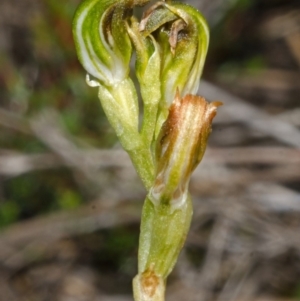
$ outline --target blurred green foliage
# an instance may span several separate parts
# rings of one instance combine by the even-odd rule
[[[14,222],[19,218],[19,214],[20,212],[19,207],[15,201],[5,201],[7,202],[2,202],[0,206],[0,227],[2,227]]]
[[[111,291],[115,293],[118,291],[121,293],[131,293],[131,279],[136,274],[137,264],[136,258],[137,256],[137,249],[139,232],[137,230],[135,225],[129,226],[116,227],[112,229],[106,229],[92,233],[77,236],[75,240],[79,250],[83,254],[82,259],[82,263],[91,265],[102,274],[103,272],[106,276],[113,275],[114,279],[111,286],[107,284],[98,283],[102,290],[107,291]],[[112,284],[117,282],[123,284],[117,287]]]
[[[4,226],[11,222],[15,222],[18,217],[22,219],[32,217],[39,214],[61,209],[65,210],[77,208],[83,201],[83,198],[72,179],[70,172],[63,170],[55,170],[56,171],[33,172],[35,173],[26,174],[6,181],[4,188],[5,195],[9,195],[9,200],[2,200],[0,208],[1,216],[3,216],[3,220],[1,219],[1,226]],[[17,207],[17,210],[12,210]]]
[[[295,300],[300,300],[300,283],[299,283],[296,289],[294,297],[297,299]]]
[[[254,70],[258,71],[267,65],[262,53],[261,48],[256,46],[260,44],[257,37],[253,32],[253,20],[257,18],[257,6],[259,5],[259,1],[246,0],[237,0],[220,22],[212,28],[211,37],[210,50],[208,54],[208,72],[215,74],[222,80],[223,80],[229,77],[236,77],[241,71]],[[240,43],[242,39],[244,43]]]
[[[72,18],[79,1],[75,0],[67,1],[47,0],[42,3],[42,10],[34,15],[24,27],[17,35],[18,45],[14,50],[1,53],[0,60],[3,67],[0,71],[0,93],[4,96],[1,106],[20,116],[24,121],[29,120],[42,111],[50,108],[59,112],[61,127],[73,136],[73,141],[79,145],[104,148],[111,147],[116,141],[114,134],[108,124],[97,98],[97,89],[91,89],[86,87],[84,71],[77,61],[71,30]],[[3,179],[3,196],[0,200],[0,228],[19,220],[58,210],[67,210],[76,208],[88,199],[84,198],[81,190],[73,180],[72,173],[65,168],[55,170],[49,170],[22,175],[12,178]],[[0,133],[0,144],[2,149],[17,151],[28,154],[47,152],[47,147],[33,135],[20,132],[7,128],[3,128]]]

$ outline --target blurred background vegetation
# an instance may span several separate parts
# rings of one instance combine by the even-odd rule
[[[72,17],[80,0],[0,0],[0,301],[54,301],[131,300],[131,279],[136,273],[136,262],[139,228],[139,217],[145,193],[125,153],[121,150],[116,138],[104,115],[97,98],[97,90],[86,86],[84,71],[78,63],[71,34]],[[205,160],[197,170],[191,184],[195,206],[195,216],[186,247],[170,280],[169,300],[300,300],[300,22],[300,0],[191,0],[187,2],[202,10],[211,27],[211,43],[200,92],[209,100],[222,100],[224,105],[219,112]]]

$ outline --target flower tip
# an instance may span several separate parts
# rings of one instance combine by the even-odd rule
[[[179,92],[179,87],[177,87],[176,90],[175,98],[174,99],[174,103],[176,103],[180,102],[181,98],[180,91]]]
[[[223,105],[224,104],[220,101],[214,101],[210,103],[209,103],[207,107],[207,114],[208,120],[211,124],[213,119],[216,116],[217,112],[217,108]]]
[[[210,103],[210,106],[212,106],[216,108],[223,105],[223,102],[219,101],[214,101]]]

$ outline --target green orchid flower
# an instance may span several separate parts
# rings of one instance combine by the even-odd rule
[[[142,214],[138,261],[138,273],[133,282],[134,297],[136,301],[163,301],[166,281],[175,264],[188,232],[192,216],[192,203],[188,188],[190,178],[193,171],[200,162],[204,154],[213,119],[220,102],[209,103],[203,98],[196,95],[208,48],[209,32],[205,19],[196,9],[186,4],[170,1],[158,1],[147,10],[140,21],[133,15],[134,7],[146,5],[151,0],[83,0],[75,13],[73,28],[74,39],[79,60],[87,72],[87,84],[99,89],[98,96],[108,119],[115,131],[120,142],[129,155],[147,191],[147,195]],[[130,64],[135,53],[135,75],[140,89],[142,114],[141,118],[137,91],[130,75]]]

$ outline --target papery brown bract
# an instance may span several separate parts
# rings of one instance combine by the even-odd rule
[[[175,204],[179,205],[182,201],[183,195],[187,192],[189,180],[192,172],[200,162],[204,154],[206,148],[207,140],[211,131],[211,124],[213,119],[216,114],[217,107],[221,105],[221,102],[216,102],[208,103],[203,97],[189,94],[181,98],[178,92],[169,110],[169,114],[167,119],[163,125],[157,142],[156,155],[157,167],[155,183],[151,191],[154,202],[159,202],[160,199],[170,199]]]

